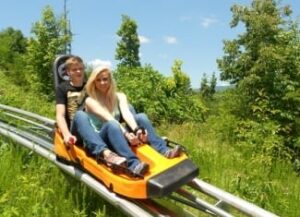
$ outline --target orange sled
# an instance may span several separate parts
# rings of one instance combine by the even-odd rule
[[[63,160],[65,162],[73,163],[78,165],[102,182],[107,188],[116,193],[131,198],[142,199],[165,196],[176,190],[183,185],[190,181],[197,176],[198,176],[199,170],[188,157],[184,153],[180,156],[172,159],[167,159],[150,146],[146,144],[141,145],[136,147],[132,147],[132,149],[139,159],[149,164],[150,168],[144,177],[134,177],[129,175],[121,169],[119,168],[108,167],[105,163],[97,162],[95,158],[89,156],[83,147],[72,145],[68,147],[64,144],[62,137],[58,130],[56,129],[54,141],[54,150],[59,160]]]

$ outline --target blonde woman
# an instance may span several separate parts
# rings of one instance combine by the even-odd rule
[[[139,160],[128,145],[129,142],[132,145],[137,145],[141,143],[148,143],[164,156],[168,158],[173,158],[179,156],[182,151],[178,145],[173,149],[168,148],[165,141],[156,135],[155,131],[151,123],[145,114],[135,114],[130,111],[126,95],[123,93],[116,91],[116,86],[110,70],[108,67],[102,66],[93,70],[87,82],[86,89],[89,96],[86,100],[86,109],[89,115],[91,124],[96,132],[98,132],[104,141],[112,147],[117,154],[127,159],[128,167],[132,172],[134,174],[143,175],[149,170],[149,165]],[[124,128],[120,123],[122,117],[128,127],[129,128]]]

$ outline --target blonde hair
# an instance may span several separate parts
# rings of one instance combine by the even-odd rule
[[[108,111],[112,112],[114,108],[117,101],[116,89],[116,85],[112,75],[111,71],[108,67],[102,66],[95,68],[92,72],[87,82],[86,86],[86,90],[89,96],[99,102],[108,109]],[[95,81],[98,75],[104,72],[108,72],[110,85],[104,100],[102,95],[96,88]]]

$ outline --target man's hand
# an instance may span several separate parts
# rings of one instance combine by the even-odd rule
[[[77,139],[74,135],[70,134],[64,137],[64,142],[67,147],[71,146],[69,145],[74,145],[76,143]]]

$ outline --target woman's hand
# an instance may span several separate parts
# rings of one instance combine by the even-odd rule
[[[140,144],[141,144],[141,142],[136,135],[132,133],[126,132],[124,135],[126,139],[127,139],[131,146],[136,146]]]
[[[148,141],[148,135],[147,130],[146,130],[142,128],[138,128],[135,133],[135,134],[139,140],[143,143],[147,143]]]

